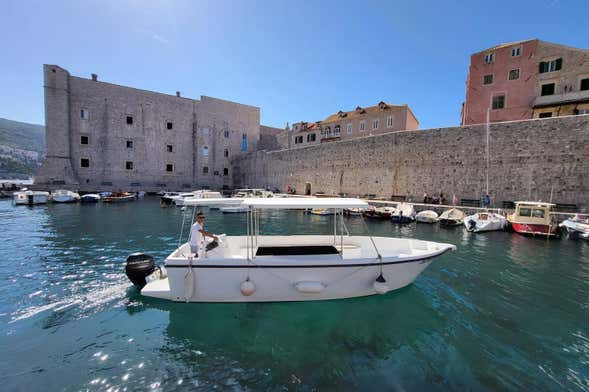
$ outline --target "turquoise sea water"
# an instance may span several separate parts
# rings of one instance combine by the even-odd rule
[[[156,197],[132,203],[117,205],[61,205],[13,207],[10,201],[0,200],[0,390],[16,390],[408,390],[532,390],[536,391],[589,390],[589,242],[537,239],[501,232],[477,234],[425,224],[396,226],[388,222],[369,222],[372,234],[418,238],[456,244],[459,250],[439,257],[410,287],[382,296],[323,302],[254,304],[188,304],[146,299],[138,295],[123,273],[126,255],[135,251],[149,252],[161,262],[177,245],[182,211],[176,208],[160,209]],[[269,212],[263,218],[263,233],[331,233],[331,219],[294,212]],[[245,231],[245,216],[208,211],[206,228],[217,233],[239,234]],[[363,232],[359,218],[349,218],[346,224],[352,233]]]

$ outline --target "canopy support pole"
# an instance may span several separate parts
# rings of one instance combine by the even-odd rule
[[[378,249],[372,236],[364,219],[364,217],[365,216],[361,215],[361,218],[366,231],[367,232],[375,250],[377,254],[377,259],[379,260],[380,266],[380,271],[382,275],[382,257]]]

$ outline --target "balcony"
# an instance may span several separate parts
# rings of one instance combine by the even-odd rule
[[[589,90],[583,90],[585,91],[570,92],[563,94],[542,96],[536,97],[533,103],[533,107],[536,108],[557,105],[569,104],[572,103],[589,102]]]

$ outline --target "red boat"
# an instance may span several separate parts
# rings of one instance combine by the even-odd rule
[[[551,208],[555,205],[551,203],[519,201],[515,203],[516,207],[515,212],[507,217],[507,219],[515,232],[528,235],[537,236],[556,236],[558,227],[557,224],[553,223],[550,214]]]

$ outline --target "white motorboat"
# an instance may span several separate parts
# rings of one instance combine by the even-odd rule
[[[129,278],[141,291],[141,295],[183,302],[244,302],[301,301],[339,299],[381,294],[409,285],[432,262],[433,258],[456,248],[454,245],[406,238],[398,238],[344,235],[343,208],[367,209],[368,204],[358,199],[332,198],[251,198],[236,201],[232,199],[191,199],[189,203],[194,208],[212,203],[238,205],[247,209],[246,236],[220,236],[220,245],[216,247],[201,245],[197,254],[192,254],[188,243],[183,243],[166,258],[164,267],[156,267],[152,257],[141,253],[130,255],[127,261],[126,272]],[[261,212],[268,209],[307,209],[311,208],[328,208],[336,210],[333,235],[302,235],[276,236],[260,235]]]
[[[72,191],[66,190],[57,190],[52,193],[52,201],[58,203],[69,203],[76,202],[80,200],[80,195],[77,193]]]
[[[98,194],[85,194],[80,197],[80,201],[83,203],[96,203],[100,201],[101,200],[101,196]]]
[[[496,213],[486,212],[481,212],[468,216],[464,218],[463,222],[468,232],[480,232],[502,230],[506,227],[507,221],[505,217],[501,215]]]
[[[274,197],[274,193],[270,191],[263,189],[247,188],[242,189],[237,189],[233,192],[232,197],[235,198],[267,198]]]
[[[560,223],[559,226],[562,230],[564,230],[568,233],[570,237],[578,237],[584,239],[589,240],[589,218],[582,219],[577,214],[574,217],[566,220]]]
[[[234,205],[232,206],[228,206],[220,207],[219,210],[223,213],[244,213],[248,212],[248,208],[244,206],[238,205]]]
[[[185,199],[196,198],[223,198],[220,192],[204,190],[199,190],[185,193],[181,193],[177,196],[173,196],[172,198],[174,202],[177,206],[184,206]]]
[[[399,203],[391,215],[392,222],[397,223],[412,223],[415,219],[415,212],[414,208],[412,204],[401,202],[403,203]]]
[[[455,226],[462,225],[465,215],[463,211],[456,208],[452,208],[445,211],[439,216],[439,220],[440,225],[447,226]]]
[[[15,205],[27,205],[46,204],[48,201],[50,196],[49,192],[41,191],[34,191],[29,190],[25,191],[14,192],[13,197],[13,201]]]
[[[415,219],[417,222],[424,223],[437,223],[439,218],[438,214],[435,211],[431,210],[425,210],[417,213]]]

